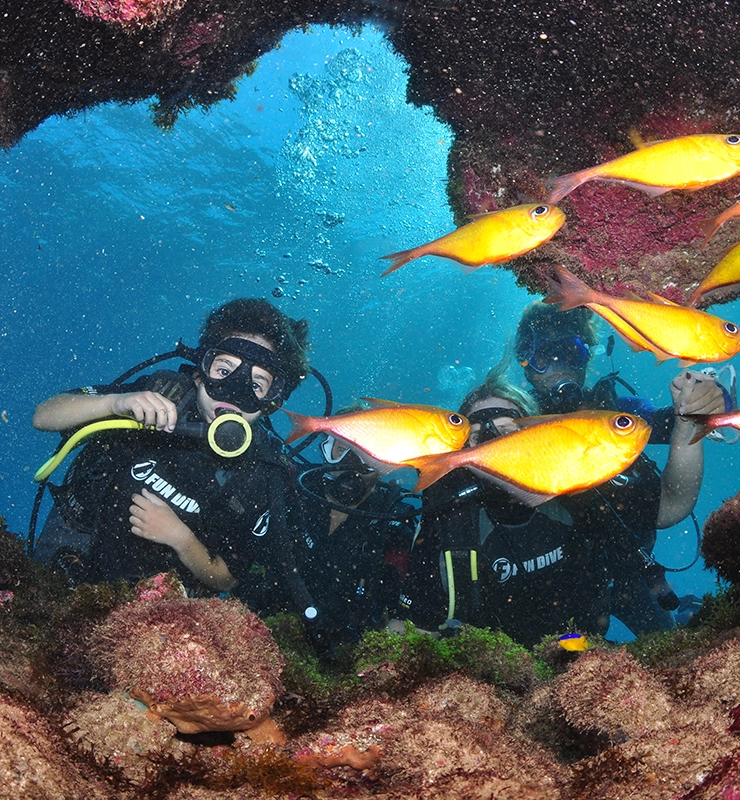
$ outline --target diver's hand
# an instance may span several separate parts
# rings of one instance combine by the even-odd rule
[[[220,556],[212,557],[190,528],[179,519],[171,507],[156,495],[146,489],[142,489],[142,493],[133,495],[133,503],[130,509],[130,520],[132,533],[142,538],[172,547],[182,563],[197,579],[218,592],[229,592],[236,586],[237,582]]]
[[[171,507],[159,497],[146,489],[142,489],[141,494],[133,494],[130,512],[131,533],[140,537],[158,543],[170,546],[178,553],[188,547],[195,536],[188,526],[179,519]]]
[[[721,412],[725,410],[724,396],[721,389],[713,378],[703,373],[689,371],[687,370],[680,373],[670,384],[670,389],[676,414],[711,414]],[[682,419],[677,416],[677,423]]]
[[[132,418],[148,427],[153,427],[160,431],[173,432],[177,421],[177,413],[175,404],[157,392],[146,391],[111,395],[111,414],[116,416]]]

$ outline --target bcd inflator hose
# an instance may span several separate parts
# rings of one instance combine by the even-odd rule
[[[209,424],[203,423],[187,423],[176,425],[174,433],[198,438],[205,437],[212,451],[221,457],[232,458],[242,455],[252,443],[252,431],[248,422],[236,413],[222,413]],[[36,483],[46,480],[72,450],[80,445],[91,436],[103,432],[115,430],[154,430],[133,419],[111,419],[97,421],[84,426],[67,439],[59,449],[39,469],[34,476]]]

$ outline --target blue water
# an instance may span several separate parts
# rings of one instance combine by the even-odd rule
[[[236,100],[184,116],[168,134],[154,128],[146,102],[127,107],[104,106],[74,118],[51,119],[0,158],[0,309],[0,405],[7,423],[0,423],[3,458],[0,468],[0,511],[13,531],[25,532],[35,489],[31,476],[57,443],[57,436],[34,432],[29,421],[36,403],[62,389],[109,380],[144,358],[170,349],[179,338],[194,345],[203,316],[213,307],[235,296],[265,296],[290,315],[310,319],[314,366],[330,380],[337,407],[365,395],[454,406],[501,356],[523,307],[532,300],[504,269],[484,268],[466,276],[442,259],[425,258],[380,281],[381,255],[428,241],[454,228],[445,192],[446,160],[453,135],[429,110],[407,106],[405,63],[390,51],[380,31],[367,26],[361,34],[321,28],[288,35],[280,49],[263,57],[254,75],[241,80]],[[706,445],[707,471],[697,511],[699,521],[738,490],[735,465],[740,448],[710,442]],[[657,367],[650,353],[635,355],[618,342],[613,358],[623,377],[658,403],[669,404],[668,383],[676,371],[670,364]],[[680,566],[693,558],[696,536],[690,521],[660,534],[657,555],[668,565]],[[672,578],[678,593],[713,591],[716,580],[699,565]],[[313,381],[292,396],[289,407],[308,413],[321,413],[321,394]],[[594,360],[594,376],[610,371],[611,364],[603,356]],[[721,316],[740,321],[740,305],[723,306]],[[662,466],[666,447],[650,453]]]

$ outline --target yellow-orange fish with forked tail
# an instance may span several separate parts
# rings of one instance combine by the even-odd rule
[[[738,202],[714,217],[699,222],[698,226],[705,235],[702,245],[703,250],[709,241],[717,230],[728,221],[740,216],[740,202]]]
[[[432,406],[417,404],[404,404],[370,398],[363,398],[374,407],[350,413],[326,417],[315,417],[302,415],[283,409],[294,425],[285,443],[316,432],[331,434],[356,449],[366,463],[383,473],[404,464],[408,459],[423,455],[443,453],[461,448],[467,440],[470,428],[468,420],[455,412]]]
[[[444,236],[420,246],[381,257],[393,263],[380,277],[387,275],[414,259],[427,255],[434,255],[449,258],[474,268],[489,264],[505,262],[532,250],[546,242],[560,229],[565,221],[565,215],[558,207],[541,204],[527,204],[480,215],[471,222]]]
[[[476,446],[454,452],[411,459],[406,463],[420,470],[416,490],[424,489],[454,469],[464,467],[500,485],[516,497],[531,506],[539,505],[555,496],[581,491],[610,479],[628,467],[642,451],[647,443],[651,429],[645,421],[635,415],[611,411],[586,411],[567,414],[531,418],[515,421],[521,429]]]
[[[553,180],[554,188],[550,195],[549,202],[556,203],[580,185],[593,180],[617,182],[644,191],[654,197],[675,189],[695,190],[710,186],[740,174],[740,134],[696,134],[647,144],[632,152],[596,166],[558,177]]]
[[[651,295],[652,301],[612,296],[592,289],[563,267],[557,266],[555,270],[558,281],[549,278],[549,291],[544,303],[558,303],[562,311],[581,306],[586,306],[611,324],[634,351],[650,350],[659,361],[677,357],[684,364],[718,362],[730,359],[740,351],[740,330],[735,324],[694,308],[680,306],[658,295]]]
[[[689,299],[689,305],[695,306],[702,297],[718,289],[740,284],[740,244],[737,244],[727,251],[721,259],[693,292]]]

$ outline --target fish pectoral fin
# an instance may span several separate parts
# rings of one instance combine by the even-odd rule
[[[648,292],[648,295],[653,302],[665,305],[679,306],[679,304],[666,298],[661,295],[652,292]]]

